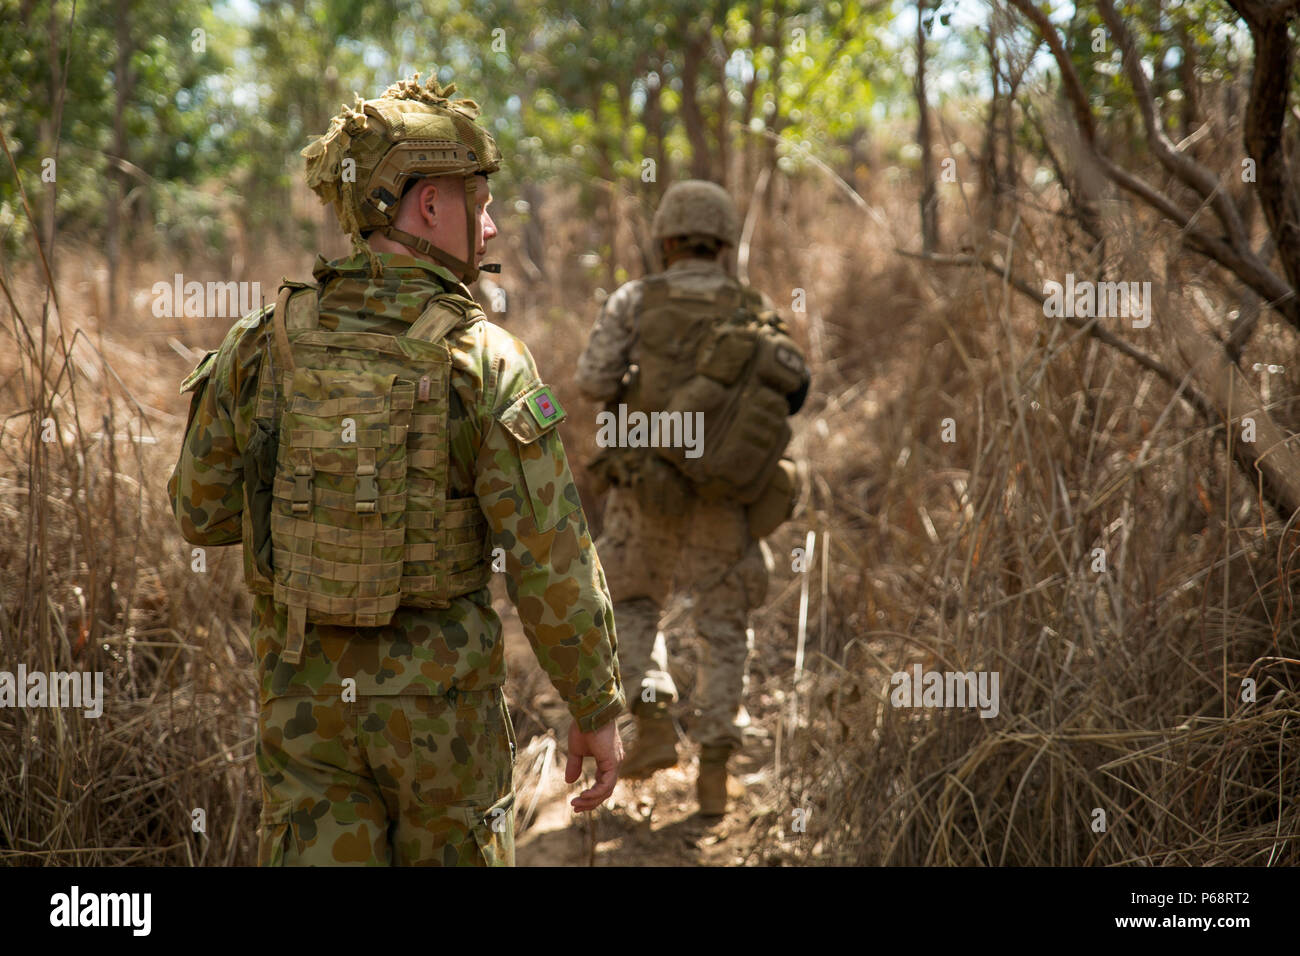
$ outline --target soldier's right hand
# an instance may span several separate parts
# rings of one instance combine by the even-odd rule
[[[617,781],[617,771],[624,758],[623,746],[616,725],[616,720],[610,720],[594,732],[584,733],[579,730],[576,722],[571,724],[569,735],[569,753],[565,776],[566,783],[572,784],[578,780],[582,772],[583,759],[587,756],[595,757],[597,782],[571,801],[575,814],[595,809],[611,795]]]

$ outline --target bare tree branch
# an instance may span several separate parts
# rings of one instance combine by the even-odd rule
[[[1244,474],[1259,488],[1263,504],[1267,503],[1285,521],[1300,509],[1300,454],[1295,447],[1295,437],[1282,430],[1272,419],[1236,365],[1223,350],[1215,347],[1175,310],[1170,318],[1188,371],[1181,376],[1155,358],[1138,349],[1098,325],[1096,319],[1061,317],[1069,324],[1084,331],[1152,372],[1184,398],[1210,425],[1229,426],[1248,417],[1255,421],[1255,441],[1234,441],[1224,428],[1232,457]],[[895,248],[900,255],[944,266],[980,266],[1040,305],[1047,296],[990,259],[966,255],[941,255],[920,253]]]
[[[1228,235],[1228,243],[1238,248],[1248,241],[1246,231],[1235,206],[1215,175],[1188,154],[1178,151],[1168,137],[1156,112],[1153,95],[1132,36],[1119,17],[1111,0],[1097,0],[1097,5],[1104,21],[1121,48],[1124,68],[1136,97],[1150,148],[1161,164],[1175,176],[1210,202]]]
[[[1185,210],[1175,200],[1117,164],[1101,151],[1097,142],[1095,121],[1086,95],[1059,33],[1044,13],[1029,0],[1009,0],[1034,26],[1049,47],[1061,73],[1064,88],[1073,111],[1078,129],[1091,158],[1109,179],[1136,196],[1177,224],[1191,247],[1222,265],[1254,290],[1295,328],[1300,331],[1300,306],[1291,283],[1271,270],[1251,249],[1243,231],[1234,237],[1229,222],[1240,223],[1240,216],[1216,182],[1202,182],[1206,201],[1211,202],[1228,232],[1226,236],[1216,236],[1194,224],[1195,213]],[[1175,165],[1186,161],[1199,168],[1195,161],[1176,153]],[[1183,168],[1185,173],[1195,179],[1194,169]],[[1300,0],[1287,1],[1291,6],[1300,5]],[[1136,71],[1141,75],[1141,65],[1137,62]],[[1166,136],[1163,141],[1173,150]]]
[[[952,255],[930,254],[897,248],[895,252],[905,257],[947,266],[979,266],[1003,279],[1017,291],[1041,305],[1046,302],[1046,295],[1034,287],[1026,280],[1014,275],[991,259],[969,255]],[[1171,387],[1178,388],[1182,382],[1178,376],[1155,358],[1140,350],[1097,324],[1095,319],[1090,320],[1077,317],[1061,316],[1066,323],[1080,329],[1156,374]]]
[[[1293,64],[1293,46],[1289,31],[1290,19],[1300,2],[1263,3],[1258,0],[1230,0],[1233,7],[1246,21],[1251,31],[1255,54],[1250,93],[1243,133],[1246,150],[1256,163],[1260,203],[1274,239],[1281,263],[1293,287],[1300,288],[1300,198],[1297,194],[1283,136]]]

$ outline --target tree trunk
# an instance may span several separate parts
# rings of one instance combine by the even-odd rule
[[[726,188],[731,181],[730,158],[731,153],[730,146],[731,139],[730,122],[731,106],[726,72],[730,54],[725,42],[725,9],[720,12],[720,20],[723,30],[723,37],[712,37],[712,26],[709,33],[718,71],[717,146],[716,181]]]
[[[1176,309],[1170,309],[1168,319],[1174,327],[1177,346],[1203,396],[1213,406],[1210,421],[1217,417],[1229,429],[1228,442],[1232,456],[1247,478],[1261,490],[1263,500],[1285,521],[1300,510],[1300,453],[1294,446],[1292,434],[1281,428],[1268,413],[1255,390],[1226,352],[1211,339],[1195,330],[1191,322]],[[1246,418],[1253,422],[1255,432],[1253,441],[1243,441]]]
[[[662,91],[662,63],[657,63],[652,72],[647,74],[646,85],[646,102],[644,116],[644,121],[651,153],[655,166],[655,180],[651,188],[651,192],[657,202],[672,177],[672,173],[666,151],[663,110],[661,97]]]
[[[989,59],[991,92],[985,126],[979,164],[979,189],[981,198],[988,206],[990,227],[998,227],[1001,192],[998,171],[997,139],[999,128],[1000,100],[1000,67],[993,21],[990,16],[986,48]]]
[[[42,158],[52,158],[56,155],[60,131],[60,111],[52,108],[61,100],[63,77],[59,58],[60,44],[60,27],[57,4],[51,1],[47,29],[48,35],[49,103],[51,107],[41,122]],[[45,208],[40,230],[42,234],[37,236],[37,240],[43,244],[52,276],[56,269],[56,256],[54,248],[57,210],[57,182],[49,182],[45,191]],[[57,164],[54,172],[57,180]]]
[[[683,35],[690,37],[683,49],[682,98],[682,116],[688,138],[692,147],[691,169],[693,178],[708,179],[713,163],[706,126],[698,103],[698,87],[700,75],[700,62],[703,57],[707,42],[707,34],[690,36],[687,21],[682,19]]]
[[[125,169],[116,163],[111,174],[113,182],[107,210],[107,224],[106,249],[108,268],[108,315],[101,318],[101,329],[105,319],[112,321],[118,317],[121,304],[121,278],[122,220],[127,186]],[[125,161],[127,149],[125,125],[125,110],[131,91],[130,59],[131,55],[130,16],[130,0],[116,0],[115,7],[117,55],[116,60],[113,151],[116,158]]]
[[[1178,71],[1179,83],[1183,97],[1180,112],[1180,131],[1183,138],[1188,137],[1199,124],[1200,109],[1196,73],[1196,56],[1194,44],[1185,27],[1181,23],[1177,30],[1177,40],[1181,48],[1181,59]]]
[[[772,32],[770,37],[774,52],[774,57],[770,81],[774,106],[771,117],[766,121],[767,128],[778,137],[784,127],[784,122],[780,108],[780,87],[781,69],[784,57],[782,24],[783,12],[781,0],[773,0],[774,19]],[[765,138],[759,175],[763,175],[763,169],[769,170],[767,183],[762,195],[763,215],[771,217],[773,198],[776,192],[774,185],[777,162],[777,138]]]
[[[1278,12],[1286,7],[1237,0],[1233,5],[1249,24],[1254,42],[1255,58],[1251,79],[1251,92],[1244,125],[1244,141],[1248,154],[1257,162],[1258,197],[1275,242],[1279,259],[1292,289],[1300,289],[1300,199],[1297,195],[1283,132],[1286,114],[1294,53],[1289,30],[1290,12]]]
[[[935,251],[939,241],[937,202],[937,191],[934,174],[929,111],[926,90],[926,43],[924,15],[929,5],[929,0],[917,0],[916,57],[915,91],[918,108],[918,142],[921,152],[920,158],[922,187],[920,202],[922,245],[923,251],[927,253]]]

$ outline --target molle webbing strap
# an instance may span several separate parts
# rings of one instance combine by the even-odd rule
[[[360,585],[358,591],[364,594],[367,584],[375,585],[401,577],[401,565],[394,565],[377,570],[354,562],[325,559],[287,549],[276,548],[274,552],[276,565],[284,569],[292,578],[295,571],[314,577],[328,576],[331,580],[356,583]]]
[[[273,373],[260,380],[255,418],[265,420],[273,433],[278,432],[279,418],[278,397],[284,381],[283,373],[288,372],[291,376],[295,366],[288,337],[288,329],[315,329],[319,323],[318,304],[314,289],[310,287],[283,285],[279,291],[268,333],[270,340],[270,368]],[[292,316],[291,310],[297,310]]]
[[[277,582],[275,586],[274,599],[279,603],[286,605],[287,613],[286,643],[281,658],[288,663],[295,665],[300,664],[305,641],[306,607],[300,604],[289,603],[281,590],[281,585]]]
[[[305,629],[305,612],[309,609],[322,615],[337,616],[349,622],[344,626],[361,627],[381,626],[390,620],[392,612],[400,606],[401,595],[397,593],[376,597],[341,597],[324,594],[314,589],[300,589],[277,582],[275,588],[275,600],[279,603],[288,605],[290,624],[297,611],[302,615]],[[297,651],[294,659],[290,661],[290,648],[288,644],[282,658],[296,664],[301,660],[301,645]]]
[[[323,544],[341,547],[346,546],[352,548],[383,548],[401,546],[404,541],[404,528],[377,528],[360,531],[326,526],[316,526],[313,531],[313,539]],[[272,519],[272,534],[283,541],[297,534],[295,523],[287,515],[273,514]]]
[[[275,349],[280,355],[280,372],[287,380],[292,377],[295,366],[287,333],[288,302],[294,290],[287,285],[282,285],[278,293],[273,322],[273,329]],[[306,608],[302,603],[284,601],[287,606],[286,641],[282,656],[286,662],[296,665],[300,663],[305,640]],[[275,600],[280,601],[280,584],[275,585]]]
[[[287,332],[287,317],[289,300],[295,290],[287,285],[282,285],[279,290],[273,319],[275,342],[280,359],[280,367],[282,372],[292,373],[295,368]]]

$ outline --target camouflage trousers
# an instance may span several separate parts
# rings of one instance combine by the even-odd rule
[[[266,866],[303,865],[514,865],[514,798],[512,777],[516,741],[500,687],[439,697],[424,695],[364,696],[347,703],[336,697],[277,697],[266,702],[260,712],[256,759],[262,777],[263,807],[259,823],[259,864]]]
[[[633,492],[616,487],[609,491],[602,534],[596,545],[614,603],[620,666],[630,706],[635,710],[651,702],[677,700],[677,689],[668,671],[667,650],[659,628],[664,606],[673,590],[689,590],[693,597],[692,619],[700,642],[701,657],[694,702],[700,715],[690,734],[702,745],[742,746],[742,730],[737,721],[744,696],[749,645],[748,615],[767,595],[767,571],[757,543],[750,536],[743,505],[691,499],[684,512],[674,515],[650,514],[640,507]]]

